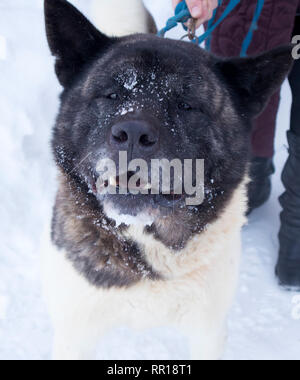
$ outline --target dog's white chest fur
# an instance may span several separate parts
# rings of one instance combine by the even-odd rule
[[[127,234],[133,236],[145,251],[147,259],[154,269],[163,275],[165,280],[155,281],[145,280],[127,289],[112,288],[108,290],[95,288],[76,272],[72,265],[65,257],[65,252],[56,250],[50,243],[45,245],[43,253],[45,291],[56,333],[54,357],[61,359],[69,359],[92,358],[96,347],[103,335],[112,328],[122,326],[139,329],[161,326],[175,327],[190,339],[192,359],[217,359],[221,356],[225,332],[225,321],[234,293],[237,279],[241,246],[240,241],[240,230],[245,221],[244,210],[246,205],[245,184],[242,184],[236,191],[230,203],[219,219],[200,235],[194,238],[183,251],[176,253],[170,251],[150,236],[143,234],[142,228],[136,227],[130,228]]]

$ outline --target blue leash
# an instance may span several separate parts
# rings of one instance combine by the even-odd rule
[[[211,29],[214,23],[217,13],[217,7],[214,11],[213,16],[208,22],[208,29]],[[212,37],[212,34],[210,34],[206,40],[206,49],[209,50],[210,50]],[[218,0],[218,6],[219,8],[222,4],[223,0]]]
[[[213,31],[224,21],[240,2],[242,0],[230,0],[228,5],[219,19],[215,22],[217,10],[214,11],[213,17],[209,20],[208,24],[208,28],[206,32],[202,35],[200,37],[196,37],[193,42],[200,45],[206,40],[206,49],[209,50]],[[183,25],[191,18],[192,18],[186,3],[186,0],[184,0],[178,4],[175,10],[175,16],[171,17],[167,22],[165,27],[158,32],[158,36],[164,37],[166,33],[170,30],[175,28],[180,22],[186,31],[186,27]],[[252,41],[254,32],[258,27],[258,22],[262,12],[264,5],[265,0],[258,0],[257,6],[255,12],[249,31],[244,41],[242,46],[241,57],[247,57],[247,52]],[[221,6],[223,0],[219,0],[219,6]]]
[[[160,37],[164,37],[167,32],[174,28],[179,24],[177,23],[181,23],[184,28],[186,29],[183,24],[187,22],[191,17],[191,15],[186,3],[186,1],[184,0],[178,4],[175,10],[175,16],[171,17],[167,22],[165,27],[158,32],[158,36]]]
[[[251,44],[253,37],[254,31],[258,29],[258,22],[259,20],[264,6],[265,0],[258,0],[254,16],[248,33],[244,41],[242,46],[241,57],[247,57],[247,52]]]
[[[198,37],[198,43],[199,45],[203,43],[213,32],[220,24],[223,20],[224,21],[227,17],[235,8],[240,2],[242,0],[231,0],[221,16],[218,21],[207,30],[202,36]]]

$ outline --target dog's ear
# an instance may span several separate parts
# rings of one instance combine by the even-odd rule
[[[65,87],[69,86],[76,77],[83,69],[86,64],[94,59],[96,55],[108,47],[113,43],[113,39],[109,38],[98,31],[75,7],[65,0],[44,0],[45,13],[46,33],[51,52],[56,58],[56,74],[61,84]]]
[[[284,46],[271,51],[259,56],[251,58],[240,58],[218,61],[217,67],[226,79],[231,89],[234,91],[238,101],[242,108],[242,111],[251,117],[256,117],[263,111],[272,95],[278,90],[290,71],[291,69],[293,60],[292,55],[292,46]]]

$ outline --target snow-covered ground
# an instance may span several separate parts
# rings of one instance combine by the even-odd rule
[[[39,265],[40,256],[39,247],[40,234],[46,221],[50,218],[55,186],[55,172],[51,159],[49,144],[50,132],[56,113],[60,88],[53,73],[53,63],[46,44],[43,21],[42,0],[0,0],[0,170],[1,174],[0,201],[1,228],[0,241],[0,359],[50,359],[51,344],[53,333],[41,293]],[[276,159],[277,173],[274,178],[273,198],[264,207],[254,213],[243,233],[244,246],[239,291],[229,319],[229,338],[225,359],[300,359],[300,320],[296,316],[300,301],[296,293],[286,292],[278,287],[274,274],[274,268],[278,249],[277,236],[280,209],[277,199],[283,189],[280,179],[280,173],[287,156],[285,133],[289,123],[290,93],[287,83],[283,86],[282,103],[279,115],[276,148]],[[140,335],[124,328],[109,334],[99,346],[99,359],[187,359],[189,355],[185,339],[176,335],[173,331],[164,329],[146,332]],[[145,0],[161,26],[171,12],[171,0]],[[89,15],[90,0],[74,0],[81,10]]]

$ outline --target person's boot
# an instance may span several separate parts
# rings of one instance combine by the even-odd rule
[[[271,183],[271,177],[275,171],[272,158],[268,158],[254,157],[251,162],[250,171],[250,177],[251,181],[248,187],[248,215],[255,209],[263,205],[270,198],[272,188]]]
[[[287,287],[295,287],[300,289],[300,137],[291,132],[288,132],[289,152],[289,158],[284,169],[282,176],[282,180],[285,187],[286,191],[280,198],[280,202],[283,209],[281,216],[281,227],[279,235],[280,250],[278,263],[276,269],[276,273],[279,279],[280,284]]]

